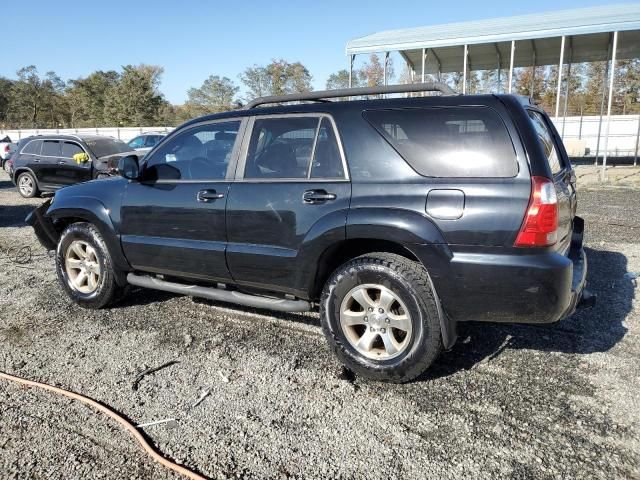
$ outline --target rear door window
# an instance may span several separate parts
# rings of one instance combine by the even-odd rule
[[[551,132],[543,116],[538,112],[532,110],[528,110],[528,113],[533,123],[548,163],[552,174],[554,176],[563,170],[563,166]]]
[[[321,121],[314,152],[314,156],[311,168],[311,173],[310,178],[316,179],[317,178],[331,179],[336,178],[344,178],[344,168],[341,155],[334,130],[329,119],[325,117]]]
[[[64,142],[62,145],[62,157],[71,159],[77,154],[81,153],[85,153],[84,151],[78,144],[70,142]]]
[[[250,141],[246,163],[244,178],[251,179],[303,179],[308,177],[310,164],[313,153],[313,148],[320,119],[316,117],[284,117],[280,118],[259,118],[255,121]]]
[[[30,141],[24,148],[21,153],[24,154],[36,155],[40,155],[42,145],[42,141],[40,140],[33,140],[35,141]]]
[[[43,143],[41,155],[49,157],[60,157],[61,155],[60,146],[60,142],[56,141],[51,141],[45,140]]]
[[[436,108],[377,110],[364,111],[364,116],[371,124],[409,164],[418,174],[429,177],[515,177],[518,172],[517,157],[509,134],[504,123],[496,111],[488,107],[446,107]]]

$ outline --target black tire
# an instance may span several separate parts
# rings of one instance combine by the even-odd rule
[[[38,188],[37,183],[34,176],[29,172],[23,172],[18,175],[16,182],[17,187],[18,185],[18,190],[21,196],[25,198],[31,198],[39,196],[40,192]],[[32,186],[30,192],[23,188],[21,188],[21,180],[28,180]]]
[[[8,174],[10,173],[9,168],[9,166],[8,159],[5,159],[2,164],[2,167],[4,171]]]
[[[74,223],[67,227],[63,232],[60,238],[56,252],[56,269],[59,282],[63,289],[74,302],[85,308],[97,309],[102,308],[118,300],[122,295],[124,290],[116,284],[116,274],[110,254],[100,233],[96,227],[89,223]],[[100,274],[95,291],[84,293],[74,287],[65,267],[65,256],[70,246],[75,241],[85,242],[94,249],[100,269]]]
[[[442,349],[442,339],[439,312],[427,271],[421,264],[395,254],[383,253],[371,253],[356,258],[344,264],[335,271],[325,285],[321,299],[320,310],[321,321],[325,335],[331,347],[341,361],[356,374],[374,380],[401,383],[414,379],[425,371],[438,356]],[[346,336],[340,322],[340,310],[344,298],[353,289],[365,284],[379,284],[388,289],[405,304],[410,317],[412,332],[407,341],[407,346],[395,357],[381,360],[371,359],[359,353]]]

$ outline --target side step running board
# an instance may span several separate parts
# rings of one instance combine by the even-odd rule
[[[130,272],[127,276],[127,280],[130,284],[141,287],[166,291],[191,296],[207,298],[213,300],[243,305],[250,307],[267,309],[285,312],[302,312],[309,311],[313,308],[309,302],[302,300],[295,300],[272,298],[246,294],[240,292],[207,287],[170,282],[153,277],[134,274]]]

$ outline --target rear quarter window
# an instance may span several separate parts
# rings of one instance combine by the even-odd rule
[[[496,111],[488,107],[445,107],[441,108],[370,110],[364,112],[364,117],[419,174],[428,177],[515,177],[518,172],[518,164],[512,141],[504,123]]]
[[[541,113],[532,110],[528,110],[528,114],[532,121],[534,126],[544,153],[552,174],[554,176],[562,171],[563,167],[557,148],[553,139],[553,136],[546,121]]]

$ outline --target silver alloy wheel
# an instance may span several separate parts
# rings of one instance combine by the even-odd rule
[[[353,348],[360,354],[370,359],[385,360],[393,358],[403,353],[410,344],[412,335],[412,322],[407,308],[397,295],[385,286],[376,284],[363,284],[355,287],[344,297],[340,309],[340,322],[343,333]]]
[[[8,161],[6,159],[3,167],[6,173],[9,174],[10,172],[10,165]]]
[[[87,294],[93,293],[98,287],[101,275],[101,270],[99,261],[95,249],[85,241],[79,240],[74,240],[68,247],[65,256],[65,269],[68,277],[70,286],[74,289],[82,293]]]
[[[33,194],[34,188],[34,184],[33,180],[30,175],[25,174],[20,177],[18,183],[18,187],[21,193],[25,196],[29,196]]]

